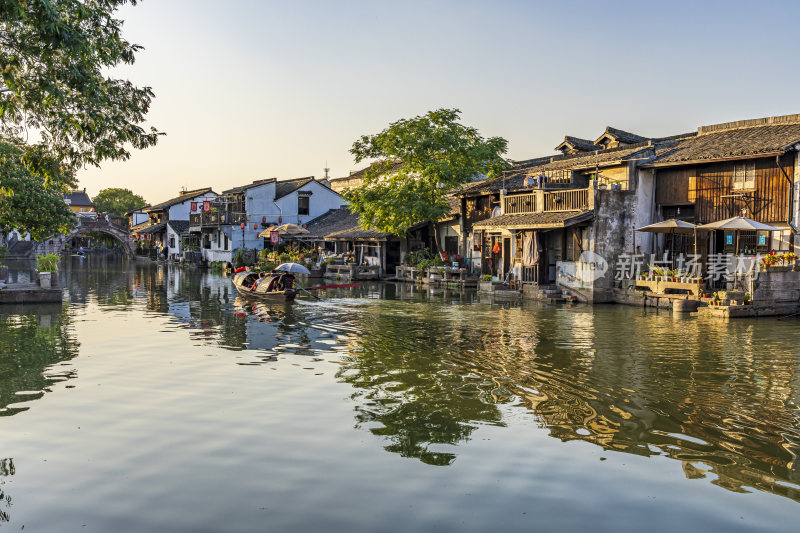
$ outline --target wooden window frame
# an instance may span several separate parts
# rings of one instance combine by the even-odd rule
[[[734,162],[733,167],[732,189],[738,191],[755,190],[756,169],[755,160],[747,160],[740,162]]]

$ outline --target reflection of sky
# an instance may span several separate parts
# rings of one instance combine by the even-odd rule
[[[23,519],[30,531],[57,516],[86,521],[87,509],[106,508],[109,516],[90,521],[101,529],[146,509],[163,509],[136,520],[152,520],[152,530],[165,530],[165,519],[185,530],[226,529],[218,517],[236,515],[238,523],[263,524],[263,516],[250,516],[252,509],[269,508],[271,520],[292,529],[315,528],[307,512],[311,505],[329,526],[338,509],[348,512],[336,523],[351,530],[369,530],[392,514],[399,528],[448,530],[435,517],[454,523],[467,516],[482,528],[504,522],[524,530],[523,513],[536,513],[537,524],[621,530],[623,515],[651,522],[654,530],[690,529],[700,523],[725,524],[729,508],[765,529],[780,529],[798,501],[798,336],[791,324],[774,321],[708,322],[620,307],[552,306],[537,303],[480,302],[477,294],[424,290],[387,284],[325,292],[326,302],[303,300],[289,306],[238,299],[228,278],[190,270],[175,276],[171,267],[136,269],[127,280],[131,303],[118,296],[118,273],[71,275],[86,286],[87,303],[69,305],[67,313],[81,352],[65,366],[40,364],[36,377],[69,370],[70,377],[33,388],[52,391],[27,400],[30,410],[3,419],[4,452],[18,467],[11,520]],[[52,479],[91,488],[64,502],[64,488]],[[578,494],[582,510],[569,512]]]

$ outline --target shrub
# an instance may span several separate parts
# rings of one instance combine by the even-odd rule
[[[244,251],[241,249],[239,249],[234,252],[233,260],[235,267],[239,268],[240,267],[244,266]]]
[[[58,264],[60,259],[59,255],[52,253],[40,255],[36,257],[36,267],[39,272],[49,272],[54,273],[58,271]]]
[[[492,281],[492,277],[490,274],[486,274],[481,277],[482,282],[483,281]]]

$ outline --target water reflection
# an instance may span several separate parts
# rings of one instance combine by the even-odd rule
[[[325,302],[300,301],[292,305],[254,302],[238,297],[229,279],[196,270],[138,264],[122,268],[107,268],[102,274],[71,272],[77,299],[95,295],[102,306],[142,305],[147,311],[169,315],[176,324],[191,331],[192,340],[241,353],[235,364],[279,364],[285,358],[307,357],[341,362],[336,379],[350,388],[356,428],[374,435],[387,451],[434,465],[450,465],[482,424],[500,425],[527,418],[557,440],[583,440],[608,451],[678,460],[687,479],[703,479],[731,491],[764,491],[800,501],[800,411],[798,407],[800,384],[800,333],[794,324],[769,320],[724,322],[672,316],[623,307],[567,308],[530,302],[483,301],[477,293],[454,290],[430,290],[402,284],[366,284],[362,287],[325,291]],[[21,389],[41,390],[41,385]]]
[[[30,401],[41,398],[53,383],[67,380],[75,376],[74,370],[68,362],[78,354],[79,345],[73,333],[69,314],[64,312],[60,304],[43,304],[45,305],[0,306],[0,416],[9,416],[28,409]]]
[[[5,487],[6,479],[16,473],[14,462],[12,458],[7,458],[3,459],[0,459],[0,524],[10,522],[10,511],[12,504],[12,499],[10,495],[6,493]]]

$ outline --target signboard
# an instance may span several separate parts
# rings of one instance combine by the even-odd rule
[[[210,212],[210,201],[204,201],[203,204],[203,211],[207,213]]]
[[[725,244],[728,245],[733,245],[734,243],[734,236],[732,232],[726,232],[725,237]]]
[[[272,245],[276,245],[279,244],[279,232],[277,231],[271,231],[270,234],[270,241]]]
[[[767,235],[765,234],[759,234],[758,237],[758,246],[766,246],[767,244]]]
[[[196,212],[198,209],[198,203],[196,202],[191,202],[191,212]]]

